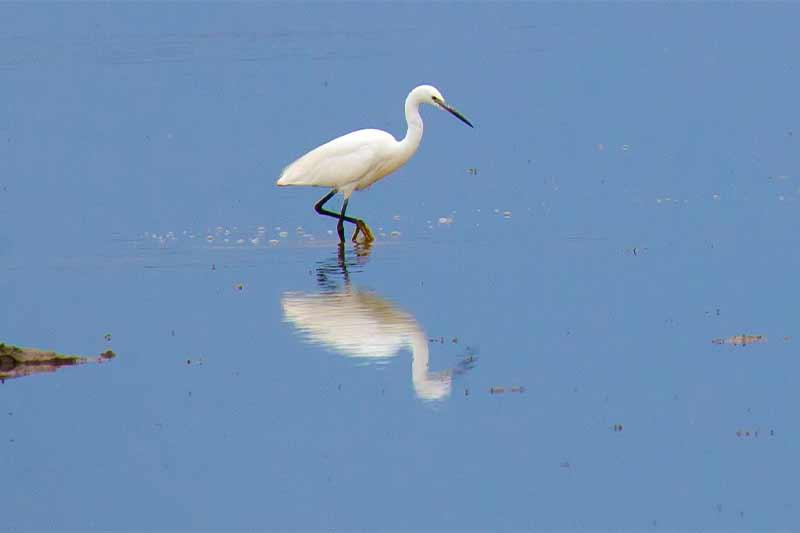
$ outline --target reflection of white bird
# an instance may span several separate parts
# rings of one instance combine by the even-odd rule
[[[425,400],[443,399],[450,394],[452,379],[450,371],[434,373],[429,371],[429,348],[427,336],[413,317],[377,295],[352,288],[339,292],[313,294],[287,293],[283,296],[282,303],[285,319],[291,323],[313,343],[323,345],[349,357],[368,358],[386,358],[394,356],[404,347],[410,347],[412,354],[412,380],[416,395]]]
[[[404,138],[398,142],[390,133],[375,129],[366,129],[355,131],[332,140],[310,151],[286,167],[277,181],[278,186],[296,185],[329,187],[333,189],[314,206],[317,213],[338,219],[337,229],[340,241],[344,242],[343,222],[347,221],[356,225],[352,240],[356,241],[359,232],[363,233],[366,242],[373,241],[373,235],[363,220],[345,215],[350,195],[356,190],[363,190],[405,164],[416,151],[422,139],[423,124],[419,111],[420,104],[434,105],[449,112],[472,127],[471,123],[459,112],[447,104],[439,91],[431,85],[421,85],[411,91],[405,101],[405,112],[407,124],[407,132]],[[341,212],[337,213],[324,209],[323,205],[338,192],[344,196]]]

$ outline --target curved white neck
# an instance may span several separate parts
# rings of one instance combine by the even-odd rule
[[[412,91],[405,100],[405,113],[407,124],[407,132],[404,138],[400,142],[401,150],[408,158],[416,151],[421,141],[423,133],[423,122],[419,110],[419,102]]]

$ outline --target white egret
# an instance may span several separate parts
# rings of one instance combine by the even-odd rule
[[[411,90],[405,101],[405,113],[407,124],[407,132],[404,138],[398,142],[390,133],[375,129],[364,129],[352,132],[332,140],[310,151],[286,167],[277,181],[277,186],[311,186],[328,187],[332,189],[314,205],[317,213],[338,219],[337,229],[340,241],[344,242],[344,221],[357,225],[351,240],[356,241],[360,231],[367,243],[375,239],[363,220],[345,215],[349,199],[353,191],[366,189],[407,162],[416,151],[422,139],[423,123],[419,111],[420,104],[434,105],[449,112],[471,127],[471,123],[462,114],[446,103],[440,92],[434,86],[422,85]],[[344,199],[340,213],[327,210],[322,206],[338,192],[343,193]]]

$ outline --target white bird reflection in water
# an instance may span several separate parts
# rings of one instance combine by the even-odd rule
[[[282,303],[285,321],[291,323],[308,342],[324,346],[347,357],[376,359],[383,359],[396,356],[406,347],[410,349],[412,357],[411,368],[412,383],[417,397],[426,400],[442,400],[451,393],[453,375],[469,368],[463,363],[460,368],[431,373],[429,366],[429,344],[427,335],[413,316],[373,292],[359,289],[350,283],[348,267],[363,264],[369,253],[369,247],[359,246],[355,261],[345,257],[344,247],[340,246],[336,262],[323,263],[317,269],[317,278],[322,291],[312,294],[293,292],[284,293]],[[343,275],[344,283],[341,288],[330,277],[339,272]]]

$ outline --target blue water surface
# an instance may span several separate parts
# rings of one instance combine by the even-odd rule
[[[0,342],[90,356],[112,348],[114,360],[7,380],[0,387],[0,499],[5,510],[0,529],[531,530],[797,530],[800,518],[797,490],[798,328],[800,73],[796,65],[798,4],[553,4],[5,3],[0,15]],[[403,136],[403,101],[410,88],[431,82],[477,126],[473,130],[434,108],[424,108],[425,141],[407,166],[351,200],[347,213],[366,219],[378,237],[372,247],[337,247],[334,221],[313,214],[322,189],[274,187],[281,168],[312,147],[355,128],[376,127]]]

